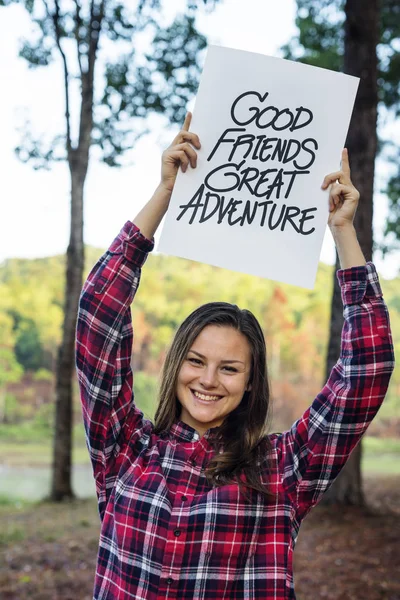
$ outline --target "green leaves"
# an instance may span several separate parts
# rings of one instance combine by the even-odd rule
[[[313,65],[339,71],[343,69],[344,37],[344,0],[297,0],[297,10],[296,23],[299,29],[299,35],[293,38],[282,48],[285,58],[296,60]],[[380,4],[380,42],[378,47],[379,75],[377,83],[380,103],[395,116],[400,116],[400,5],[398,0],[383,0]],[[389,201],[390,213],[387,224],[386,233],[391,239],[396,238],[400,241],[400,210],[398,206],[398,201],[400,194],[400,171],[389,180],[386,192]],[[381,139],[379,143],[379,152],[386,146],[386,141]],[[389,244],[380,248],[386,253],[389,249]]]
[[[133,146],[140,136],[146,132],[145,123],[141,122],[151,112],[162,113],[171,123],[183,123],[189,100],[196,91],[200,74],[202,52],[206,46],[206,38],[196,31],[194,17],[181,15],[166,29],[153,22],[152,28],[154,32],[151,52],[142,56],[134,49],[127,53],[119,55],[115,62],[108,62],[105,67],[105,78],[104,93],[100,104],[95,110],[93,142],[102,149],[102,160],[110,166],[121,166],[121,155]],[[132,119],[136,128],[132,130]]]
[[[296,60],[304,63],[337,71],[342,70],[342,60],[344,49],[344,39],[343,27],[344,17],[342,0],[329,1],[321,0],[317,2],[310,0],[298,0],[297,4],[298,8],[296,18],[296,24],[299,29],[299,35],[293,38],[282,48],[285,58]]]
[[[189,101],[197,89],[206,38],[196,30],[195,13],[201,4],[212,9],[219,0],[187,0],[188,15],[180,14],[168,28],[161,25],[163,18],[161,0],[140,0],[136,7],[131,8],[129,3],[118,0],[109,0],[105,3],[95,0],[91,3],[59,1],[56,5],[39,0],[25,0],[23,4],[32,17],[32,23],[36,26],[31,39],[23,41],[19,55],[26,60],[30,68],[46,67],[57,58],[63,71],[65,92],[70,105],[63,108],[67,120],[65,131],[86,132],[85,136],[69,140],[62,134],[51,140],[32,135],[28,125],[22,137],[23,141],[16,149],[17,156],[24,162],[31,162],[34,169],[50,168],[52,162],[72,157],[72,152],[66,153],[66,147],[76,150],[82,140],[89,140],[101,150],[100,159],[110,166],[121,166],[123,156],[147,130],[145,120],[151,112],[160,113],[172,123],[183,123]],[[80,101],[85,110],[70,111],[70,106]],[[80,84],[77,98],[72,81],[78,79]],[[14,0],[0,0],[0,5],[7,6]],[[95,79],[94,70],[104,69]],[[143,39],[149,40],[145,47]],[[99,59],[100,52],[104,55]]]
[[[34,68],[42,66],[47,66],[53,61],[53,56],[52,49],[44,47],[43,39],[35,44],[33,44],[27,41],[24,42],[19,54],[23,58],[28,62],[30,68]]]

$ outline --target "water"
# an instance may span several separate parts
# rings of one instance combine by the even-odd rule
[[[34,501],[42,500],[49,495],[51,482],[51,471],[50,467],[24,467],[8,466],[4,464],[0,466],[0,495],[11,500],[16,499]],[[72,476],[73,490],[77,497],[82,498],[96,498],[95,487],[91,465],[87,465],[77,465],[73,467]]]

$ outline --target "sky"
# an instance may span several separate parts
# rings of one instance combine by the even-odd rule
[[[13,150],[22,140],[18,129],[27,118],[33,123],[35,132],[45,137],[54,132],[62,132],[64,107],[61,64],[56,62],[49,68],[29,70],[25,60],[18,58],[19,39],[30,34],[32,26],[23,8],[19,5],[1,9],[0,30],[2,49],[0,60],[0,73],[3,92],[0,97],[0,159],[2,167],[0,182],[0,199],[3,217],[0,221],[0,262],[11,257],[33,258],[65,253],[69,237],[69,172],[66,164],[58,163],[48,171],[35,171],[30,165],[19,162]],[[132,164],[121,169],[112,169],[95,161],[91,162],[85,189],[84,237],[85,243],[101,248],[108,247],[126,220],[131,220],[151,196],[159,181],[160,159],[163,150],[175,136],[177,129],[172,127],[166,131],[157,119],[153,121],[153,131],[137,143],[130,156]],[[295,1],[246,0],[245,8],[242,0],[224,0],[211,14],[202,13],[198,23],[199,29],[207,35],[209,43],[276,56],[280,55],[279,48],[296,33],[295,21]],[[394,253],[383,261],[376,254],[375,261],[382,276],[389,278],[396,276],[400,268],[400,253]],[[384,196],[377,194],[374,219],[375,239],[381,239],[387,210]],[[334,248],[331,236],[327,230],[321,253],[321,260],[330,264],[334,263]],[[384,177],[385,167],[377,163],[377,182]],[[175,0],[174,7],[179,6],[180,0]]]

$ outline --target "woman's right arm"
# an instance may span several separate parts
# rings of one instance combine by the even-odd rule
[[[82,291],[79,304],[76,341],[76,362],[87,441],[98,491],[104,490],[104,478],[107,465],[118,455],[122,443],[143,427],[143,414],[134,406],[131,361],[133,335],[130,308],[140,281],[141,268],[154,245],[151,239],[167,209],[179,166],[185,171],[189,163],[195,168],[197,154],[188,141],[199,147],[198,137],[187,131],[190,121],[190,113],[182,130],[168,149],[163,153],[161,182],[153,196],[132,222],[128,221],[108,250],[99,260],[90,273]]]
[[[76,342],[76,364],[87,443],[93,467],[97,490],[99,496],[104,490],[106,468],[117,455],[125,438],[135,430],[139,431],[143,425],[143,415],[134,405],[132,386],[133,378],[130,362],[133,336],[130,307],[139,284],[141,268],[153,246],[153,242],[145,238],[134,224],[128,221],[110,247],[93,268],[84,285],[80,298],[77,323]]]

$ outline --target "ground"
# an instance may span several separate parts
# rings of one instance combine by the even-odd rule
[[[365,490],[369,505],[369,510],[316,507],[303,523],[295,553],[295,587],[298,600],[400,600],[400,554],[399,549],[400,527],[400,477],[377,477],[365,480]],[[33,506],[21,506],[5,505],[0,507],[0,598],[7,600],[91,600],[99,529],[96,502],[89,500],[58,505],[45,503]]]

